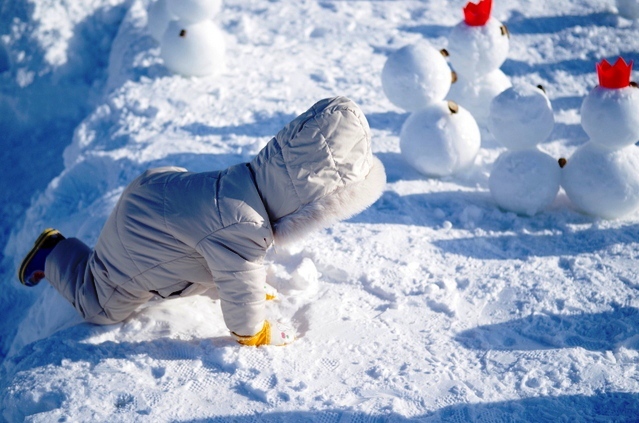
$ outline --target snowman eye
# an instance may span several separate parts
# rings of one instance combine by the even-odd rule
[[[558,159],[558,163],[560,167],[560,168],[564,168],[565,167],[567,163],[567,159],[563,158],[559,158],[561,159]]]
[[[459,110],[459,106],[454,101],[450,100],[448,102],[448,107],[451,113],[453,114],[457,114]]]
[[[502,25],[500,28],[502,37],[503,36],[508,36],[506,37],[510,38],[510,34],[506,25]]]
[[[180,37],[184,38],[186,36],[187,32],[185,29],[182,29],[179,34]]]
[[[538,86],[537,84],[537,88],[539,88],[542,92],[546,93],[546,91],[544,87],[542,86],[544,85],[539,84]]]
[[[628,84],[632,87],[635,88],[639,88],[639,84],[635,83],[637,82],[632,81]]]
[[[455,71],[451,71],[451,77],[452,83],[456,83],[458,79],[457,73]]]
[[[445,49],[441,49],[440,52],[441,53],[443,57],[448,57],[450,56],[449,52]]]

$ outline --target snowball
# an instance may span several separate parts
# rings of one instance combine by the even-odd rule
[[[490,18],[485,26],[470,26],[462,21],[452,29],[448,39],[448,46],[449,60],[454,70],[468,79],[475,79],[498,69],[506,59],[509,51],[509,37],[507,31],[502,30],[503,24],[494,18]]]
[[[291,289],[300,290],[306,290],[317,286],[319,279],[319,273],[313,261],[308,258],[304,258],[298,267],[291,273],[290,287]]]
[[[173,72],[189,76],[201,76],[213,74],[222,71],[225,65],[225,43],[223,34],[212,21],[204,21],[193,24],[184,24],[179,21],[171,21],[162,39],[161,46],[161,55],[166,66]]]
[[[166,0],[167,4],[168,10],[180,20],[193,23],[214,18],[221,8],[222,4],[222,0]]]
[[[619,14],[624,17],[628,19],[639,19],[639,0],[616,0],[616,4]]]
[[[387,60],[382,71],[382,87],[389,100],[398,107],[408,111],[415,111],[433,101],[443,100],[450,89],[452,78],[451,70],[442,54],[428,43],[424,41],[413,45],[406,46],[393,53]]]
[[[562,185],[568,196],[577,208],[587,213],[609,219],[621,217],[639,208],[639,148],[633,145],[620,149],[611,149],[603,147],[592,142],[588,142],[577,149],[567,163],[562,172]]]
[[[431,104],[409,116],[402,128],[400,136],[400,145],[401,153],[408,163],[420,172],[430,176],[443,176],[453,174],[473,164],[475,158],[480,148],[481,138],[479,129],[473,117],[468,111],[452,102],[440,101]],[[451,111],[451,105],[456,108],[456,112]]]
[[[176,18],[168,11],[167,7],[166,0],[157,0],[150,5],[147,12],[148,17],[147,22],[148,31],[156,41],[160,42],[171,20]]]
[[[468,110],[476,120],[479,125],[487,127],[490,113],[490,105],[493,99],[505,90],[511,87],[511,83],[509,79],[501,70],[498,69],[480,78],[472,80],[460,75],[458,79],[451,87],[448,98],[456,102]]]
[[[631,145],[639,140],[639,88],[631,87],[619,89],[610,89],[597,86],[585,98],[581,107],[581,122],[584,129],[589,136],[591,142],[612,148],[620,148]]]
[[[550,156],[534,148],[519,150],[507,151],[499,156],[495,163],[489,179],[489,188],[496,203],[502,208],[519,214],[531,216],[543,210],[551,204],[555,198],[559,189],[561,180],[561,169],[557,161]]]
[[[489,127],[490,131],[501,144],[510,149],[531,148],[543,141],[550,135],[554,126],[554,117],[551,104],[547,96],[540,88],[526,84],[519,84],[507,89],[493,99],[490,105]]]

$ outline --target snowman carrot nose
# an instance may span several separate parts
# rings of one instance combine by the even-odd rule
[[[567,162],[568,161],[564,158],[560,158],[558,161],[558,165],[559,163],[560,168],[564,168],[566,166]]]
[[[453,114],[457,114],[459,110],[459,106],[454,101],[450,100],[448,102],[448,107],[451,113]]]
[[[450,56],[449,52],[445,49],[441,49],[440,52],[441,53],[443,57],[448,57]]]
[[[179,34],[179,36],[184,38],[186,36],[187,32],[185,29],[182,29]]]
[[[510,38],[510,34],[508,29],[506,25],[501,25],[500,29],[501,31],[501,35],[504,36],[508,36],[506,37]]]

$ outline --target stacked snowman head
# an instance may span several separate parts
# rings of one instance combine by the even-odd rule
[[[439,177],[453,174],[467,167],[473,163],[480,146],[480,136],[479,129],[473,117],[467,110],[453,102],[444,100],[455,78],[442,53],[425,41],[401,48],[388,58],[382,72],[382,84],[385,94],[393,104],[411,113],[402,128],[400,136],[400,150],[407,162],[417,170],[425,175]]]
[[[554,117],[550,101],[541,86],[515,85],[494,98],[490,106],[489,128],[497,140],[509,150],[500,155],[494,165],[489,180],[490,191],[495,201],[501,208],[520,214],[532,216],[550,205],[558,193],[561,175],[560,168],[555,159],[538,149],[537,145],[545,140],[554,128]]]
[[[581,109],[581,120],[582,126],[589,137],[589,141],[577,149],[568,161],[562,172],[562,185],[571,201],[582,211],[596,216],[611,219],[620,217],[639,209],[639,149],[635,144],[639,139],[639,90],[636,84],[630,82],[633,62],[627,63],[620,57],[613,66],[605,59],[596,66],[600,84],[594,88],[583,101]]]
[[[639,19],[639,0],[616,0],[616,4],[619,14],[624,17],[628,19],[635,20]]]
[[[160,54],[166,66],[173,72],[187,76],[204,76],[221,72],[225,65],[225,43],[223,33],[213,21],[221,6],[221,0],[156,0],[148,9],[148,25],[150,33],[160,44],[161,50]]]
[[[492,0],[481,0],[477,3],[468,3],[464,9],[464,20],[454,27],[449,35],[447,51],[449,55],[449,60],[458,77],[457,83],[452,86],[449,97],[470,111],[480,125],[484,127],[488,125],[489,109],[490,103],[495,96],[511,86],[509,78],[499,69],[506,59],[509,51],[509,33],[506,26],[491,16]]]

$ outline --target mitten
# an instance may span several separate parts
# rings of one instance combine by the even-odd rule
[[[279,346],[288,344],[294,341],[294,329],[280,322],[276,322],[272,323],[266,320],[265,321],[263,327],[258,333],[252,336],[241,336],[232,332],[232,334],[239,344],[250,346],[271,345]]]

